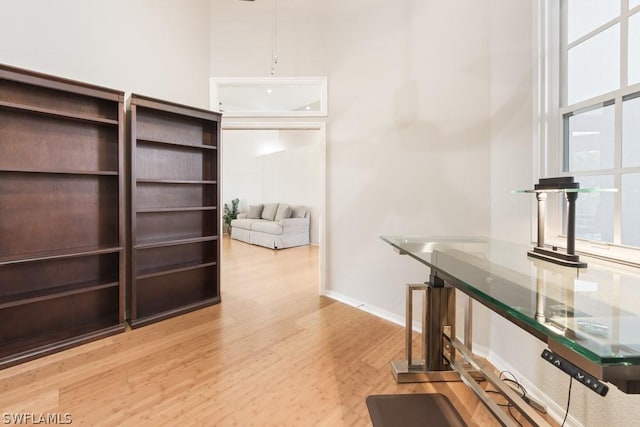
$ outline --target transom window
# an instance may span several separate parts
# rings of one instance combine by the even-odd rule
[[[640,248],[640,0],[561,0],[559,17],[559,70],[560,74],[559,95],[559,174],[576,176],[582,187],[619,188],[619,193],[603,193],[581,194],[577,203],[576,236],[583,239]]]

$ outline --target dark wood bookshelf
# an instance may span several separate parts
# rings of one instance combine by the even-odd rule
[[[220,302],[219,236],[219,165],[218,144],[220,140],[220,114],[205,110],[133,94],[128,104],[129,150],[129,182],[128,251],[130,255],[129,270],[128,316],[132,327],[138,327]]]
[[[0,369],[125,330],[125,288],[124,121],[124,96],[123,92],[7,66],[0,65],[0,317]]]

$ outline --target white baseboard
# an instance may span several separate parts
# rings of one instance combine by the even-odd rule
[[[335,300],[356,308],[393,323],[404,327],[405,323],[405,318],[394,313],[392,313],[364,303],[361,301],[330,290],[326,290],[324,295]]]

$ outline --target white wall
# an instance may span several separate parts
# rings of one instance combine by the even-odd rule
[[[404,312],[405,284],[425,281],[426,269],[396,254],[378,238],[381,234],[474,235],[488,234],[490,225],[489,170],[489,30],[485,23],[488,10],[477,1],[446,2],[359,0],[346,2],[331,1],[328,39],[330,58],[329,88],[328,175],[329,290],[385,311],[400,314]]]
[[[320,132],[316,130],[223,130],[223,177],[222,197],[226,204],[237,196],[240,200],[240,209],[245,212],[250,204],[279,202],[307,206],[311,212],[310,235],[311,243],[319,245],[319,228],[321,208],[321,197]]]
[[[208,108],[209,14],[209,0],[188,0],[179,2],[168,0],[113,0],[109,1],[89,0],[22,0],[3,2],[0,17],[0,63],[6,64],[125,91],[201,107]]]
[[[217,77],[262,77],[269,76],[271,72],[273,39],[273,0],[259,0],[252,2],[233,0],[210,0],[211,52],[216,53],[210,57],[210,75]],[[275,76],[327,76],[326,22],[327,2],[307,0],[278,0],[277,19],[276,52],[279,58],[275,71]]]

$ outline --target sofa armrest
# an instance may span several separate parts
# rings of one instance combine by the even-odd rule
[[[300,232],[309,231],[309,222],[310,222],[308,217],[305,218],[289,218],[283,219],[278,221],[279,225],[282,227],[283,233]]]
[[[247,217],[247,213],[238,213],[237,215],[237,219],[246,219]]]

